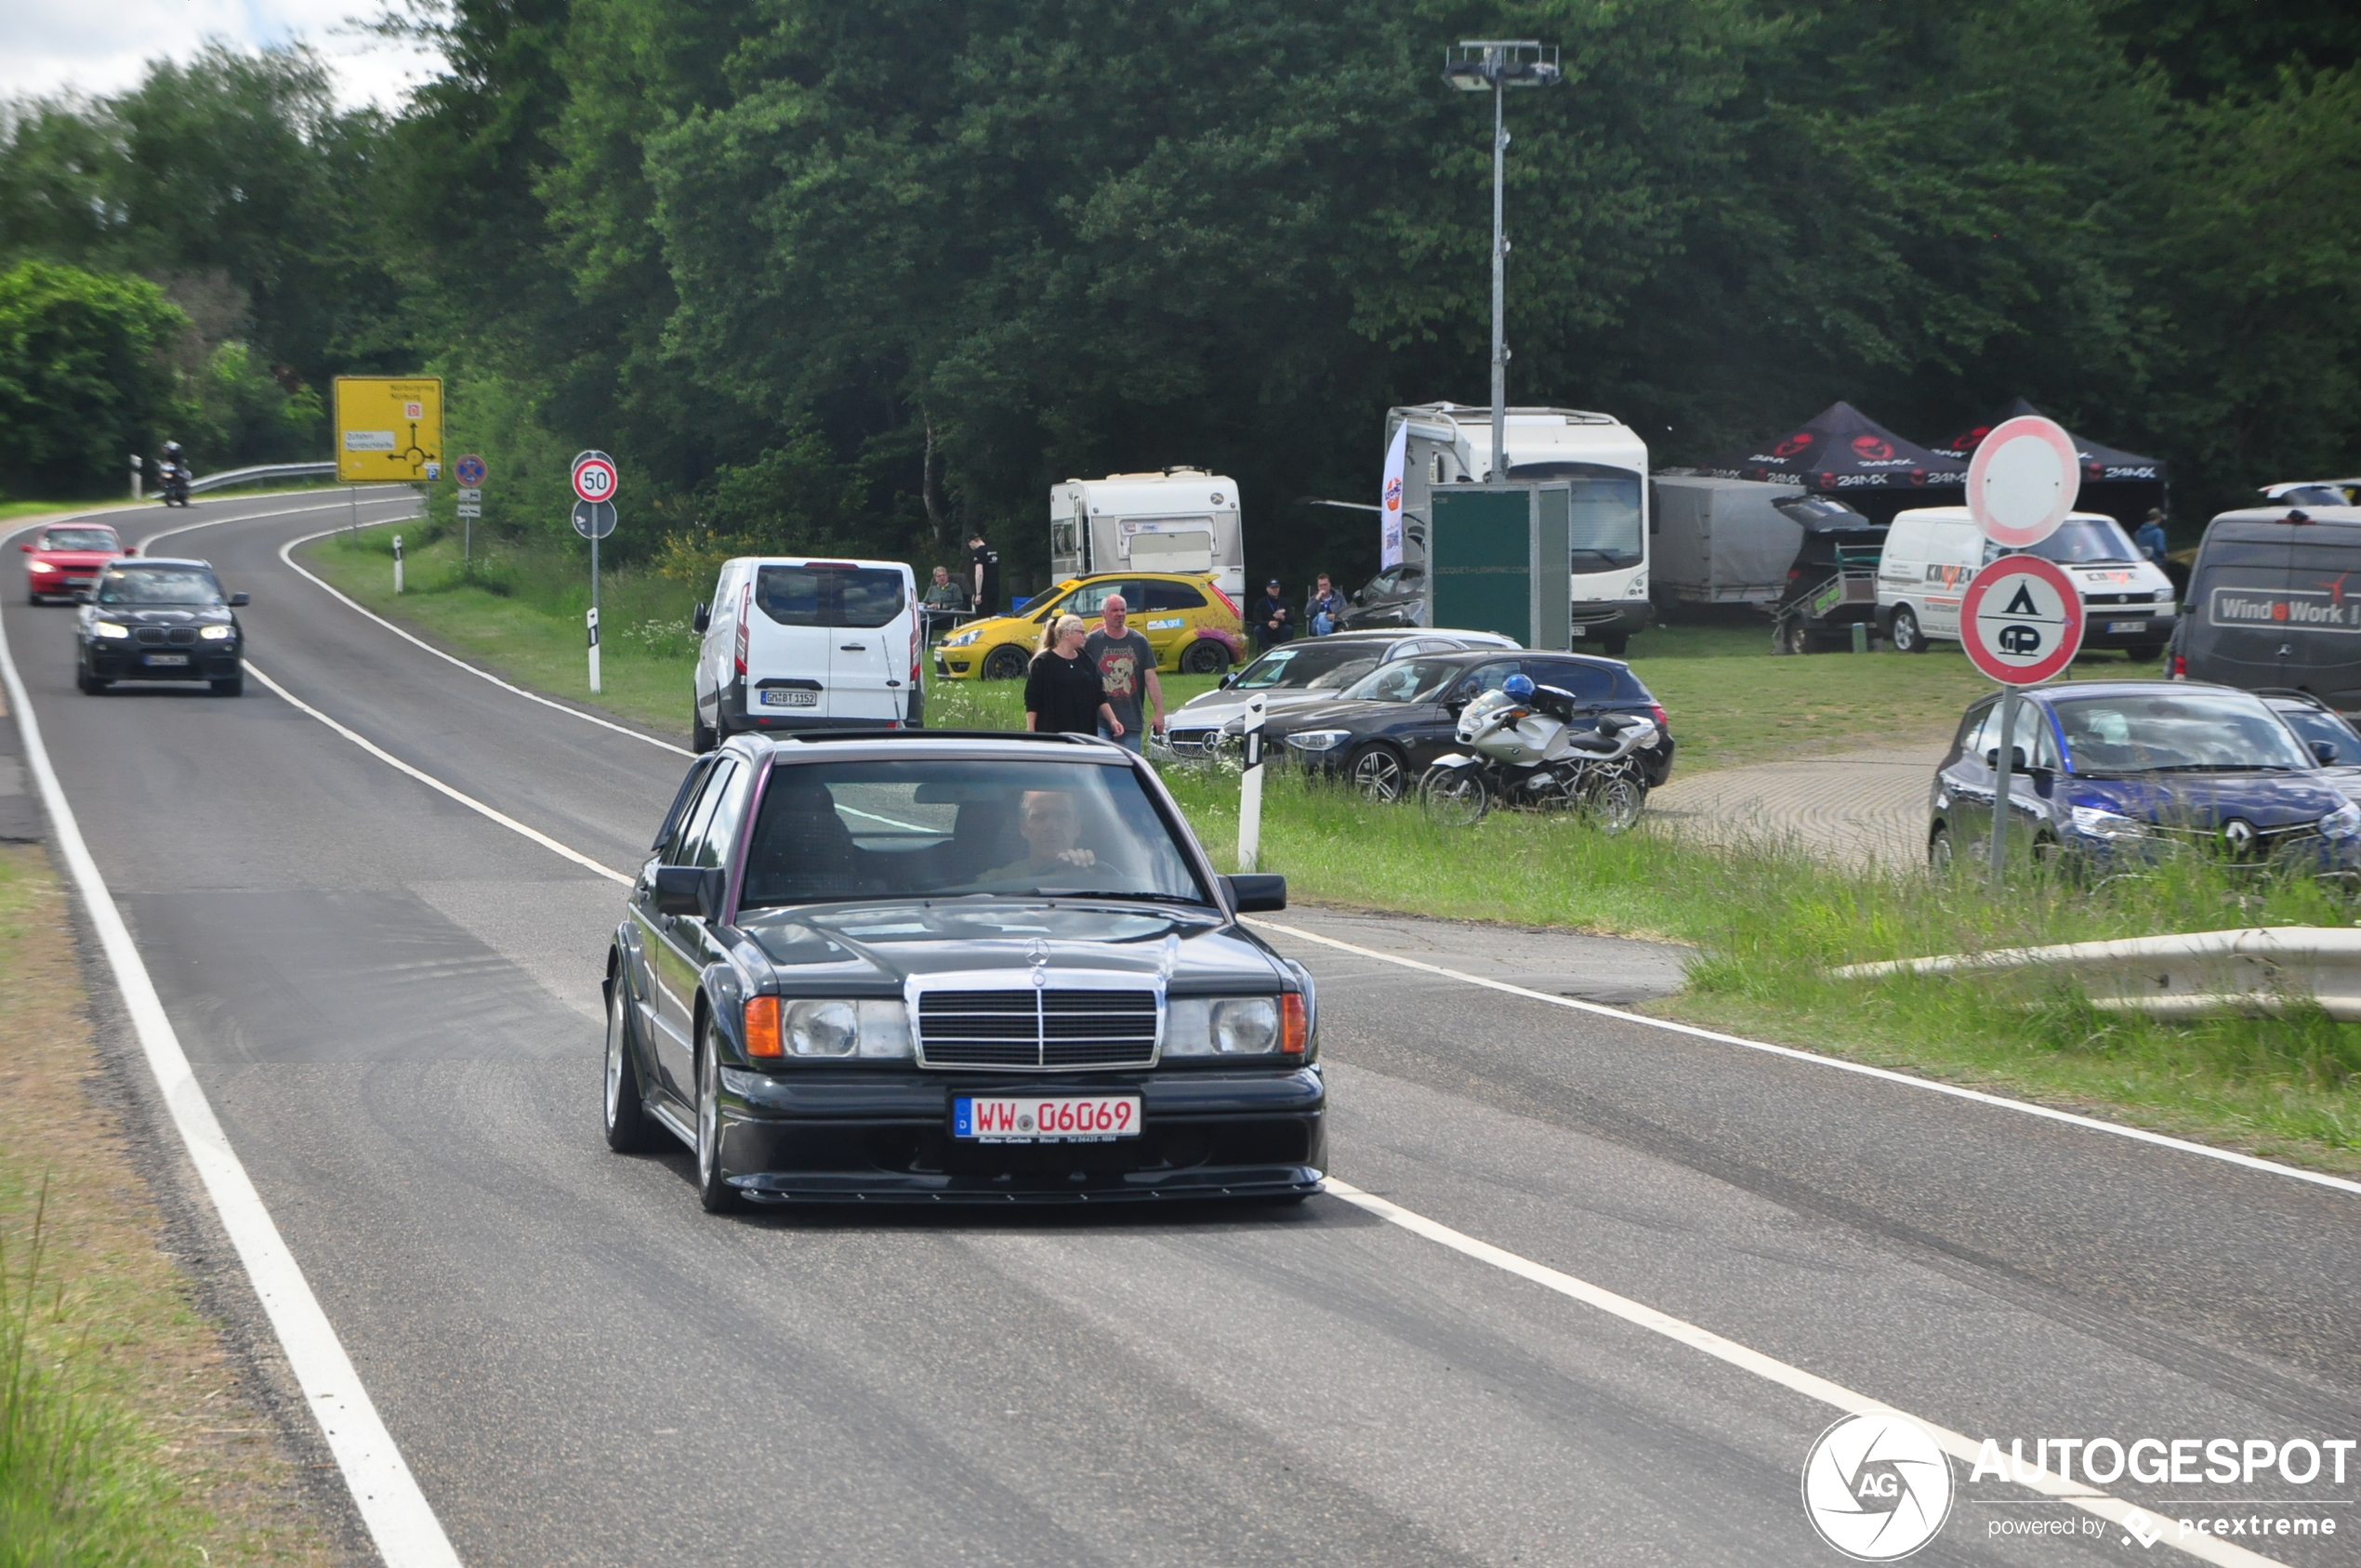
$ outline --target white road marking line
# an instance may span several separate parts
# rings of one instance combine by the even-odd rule
[[[154,541],[183,533],[236,522],[350,507],[352,504],[348,498],[336,501],[262,513],[248,513],[188,521],[147,535],[138,542],[138,551],[143,555],[150,553]],[[367,504],[376,505],[385,500],[400,498],[415,499],[415,495],[405,493],[398,497],[392,494],[375,494],[367,498]],[[290,495],[304,494],[323,494],[320,491],[285,493]],[[390,491],[396,487],[377,486],[373,490]]]
[[[341,529],[331,529],[288,540],[277,553],[284,564],[350,609],[435,657],[526,700],[681,757],[695,756],[690,750],[515,685],[429,643],[389,620],[371,612],[292,560],[291,553],[296,547],[339,533]]]
[[[1392,955],[1271,920],[1242,916],[1242,923],[1373,959],[1558,1007],[1873,1078],[2142,1142],[2360,1195],[2360,1182],[2117,1124],[1889,1070],[1538,991],[1416,959]]]
[[[177,1130],[251,1283],[387,1568],[460,1568],[458,1558],[202,1089],[118,908],[90,853],[43,742],[36,717],[0,626],[0,678],[18,720],[26,756],[58,842],[120,989],[131,1022]]]
[[[1597,1285],[1470,1236],[1330,1176],[1325,1181],[1328,1193],[1423,1238],[1539,1285],[1845,1413],[1888,1413],[1903,1416],[1921,1426],[1949,1456],[1973,1466],[1982,1445],[1972,1439]],[[2026,1467],[2019,1484],[2123,1526],[2135,1506],[2044,1469]],[[2275,1562],[2209,1535],[2175,1539],[2178,1530],[2169,1530],[2160,1542],[2207,1562],[2252,1568]]]
[[[301,701],[248,660],[243,667],[289,705],[398,771],[556,854],[607,879],[627,887],[635,885],[635,877],[617,871],[473,797],[394,756],[322,711]]]

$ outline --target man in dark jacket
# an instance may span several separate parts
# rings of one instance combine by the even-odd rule
[[[1250,616],[1252,633],[1258,651],[1264,651],[1290,640],[1294,634],[1290,609],[1284,599],[1281,583],[1275,578],[1268,581],[1264,596],[1256,601]]]

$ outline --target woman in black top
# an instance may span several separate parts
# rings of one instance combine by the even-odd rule
[[[1029,669],[1023,699],[1027,730],[1041,732],[1069,732],[1096,736],[1102,719],[1118,736],[1122,730],[1107,702],[1099,672],[1079,655],[1088,631],[1080,616],[1067,614],[1055,617],[1046,634],[1043,651],[1036,654]]]

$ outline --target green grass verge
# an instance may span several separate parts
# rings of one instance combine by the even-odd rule
[[[1972,877],[1939,884],[1914,871],[1847,870],[1790,843],[1700,844],[1660,827],[1608,839],[1576,820],[1499,813],[1470,831],[1435,828],[1413,807],[1375,805],[1277,771],[1267,783],[1261,866],[1286,874],[1296,897],[1370,908],[1661,938],[1694,947],[1689,990],[1654,1009],[1703,1023],[2071,1106],[2340,1170],[2361,1170],[2361,1029],[2314,1016],[2169,1024],[2104,1012],[2053,982],[2000,976],[1846,982],[1828,978],[1834,966],[1891,957],[2259,923],[2344,924],[2361,912],[2308,879],[2255,882],[2198,862],[2095,889],[2029,877],[1995,902]],[[1634,664],[1674,714],[1686,767],[1794,754],[1799,745],[1892,740],[1914,723],[1939,738],[1984,685],[1956,652],[1774,658],[1750,626],[1675,626],[1647,633],[1657,642]],[[360,544],[313,547],[319,567],[343,588],[531,686],[584,698],[577,618],[587,590],[525,557],[498,558],[473,581],[459,573],[445,539],[410,556],[412,593],[394,602],[387,547],[366,529]],[[609,596],[609,708],[685,731],[690,586],[649,575],[620,577]],[[1234,854],[1237,804],[1235,774],[1179,767],[1167,775],[1199,834],[1225,864]],[[1018,684],[938,681],[931,687],[930,723],[940,728],[1015,728],[1022,722]],[[2156,670],[2102,654],[2079,673],[2123,676]],[[1175,704],[1211,682],[1176,677],[1166,687]]]

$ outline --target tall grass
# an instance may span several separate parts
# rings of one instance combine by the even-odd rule
[[[89,1384],[86,1367],[101,1351],[73,1321],[66,1285],[44,1273],[47,1193],[46,1180],[28,1232],[14,1237],[0,1230],[0,1568],[101,1568],[183,1561],[187,1521],[177,1491],[127,1418]]]

